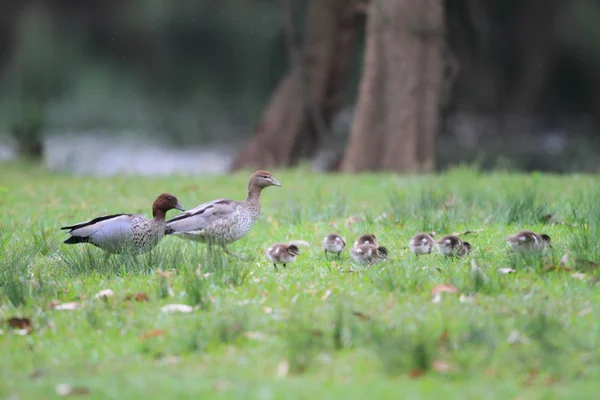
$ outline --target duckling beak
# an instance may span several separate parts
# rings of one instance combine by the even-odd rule
[[[184,207],[178,202],[176,206],[174,207],[177,209],[181,211],[185,211]]]
[[[272,184],[279,187],[283,186],[275,179],[276,178],[271,177]]]

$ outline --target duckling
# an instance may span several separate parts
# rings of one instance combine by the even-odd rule
[[[466,255],[470,252],[472,245],[468,242],[464,242],[458,237],[454,235],[446,235],[439,239],[436,243],[437,248],[440,253],[445,256],[451,256],[462,257]]]
[[[338,258],[341,258],[341,253],[345,247],[346,243],[344,239],[340,235],[336,234],[329,234],[323,239],[322,246],[324,250],[326,258],[328,259],[328,252],[337,253]]]
[[[63,242],[67,244],[89,243],[104,250],[109,254],[130,251],[144,253],[154,248],[163,237],[165,228],[165,214],[172,209],[185,210],[174,195],[163,193],[154,201],[152,209],[153,218],[149,219],[141,215],[127,214],[116,214],[103,216],[84,222],[69,226],[61,227],[62,230],[68,230],[71,237]]]
[[[377,240],[375,235],[373,234],[363,234],[355,241],[354,246],[355,247],[356,247],[363,244],[372,244],[376,246],[378,245]]]
[[[412,252],[417,256],[421,254],[430,254],[434,246],[434,239],[430,234],[426,233],[419,233],[412,238],[409,243],[409,246]]]
[[[299,255],[299,248],[293,244],[277,243],[270,246],[266,251],[266,255],[273,264],[276,271],[277,269],[277,264],[283,264],[284,269],[287,263],[291,263],[295,261],[297,255]]]
[[[546,233],[539,234],[526,230],[522,230],[515,234],[510,236],[505,239],[513,251],[521,253],[540,253],[545,251],[549,246],[551,249],[551,238]]]
[[[243,258],[227,250],[228,245],[240,239],[248,233],[258,218],[261,206],[260,197],[262,190],[270,186],[282,186],[268,171],[258,170],[249,179],[247,196],[244,201],[235,201],[227,199],[214,200],[200,205],[193,209],[167,221],[165,234],[172,234],[181,238],[206,243],[210,246],[214,244],[221,246],[226,254],[239,258]]]
[[[386,247],[374,245],[376,244],[367,243],[365,244],[359,244],[358,246],[354,246],[350,251],[352,258],[358,263],[364,265],[371,265],[376,264],[388,259],[388,251]]]

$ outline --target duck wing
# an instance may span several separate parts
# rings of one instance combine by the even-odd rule
[[[202,204],[167,221],[166,229],[166,233],[199,231],[211,225],[216,221],[227,218],[237,210],[238,202],[227,199],[219,199]]]
[[[86,237],[91,239],[95,242],[101,242],[105,240],[119,240],[122,236],[131,236],[133,225],[136,219],[140,218],[140,216],[129,214],[116,214],[98,217],[92,220],[80,223],[70,226],[63,227],[60,229],[70,229],[69,234],[78,237]]]

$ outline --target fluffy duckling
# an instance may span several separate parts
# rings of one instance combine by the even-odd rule
[[[416,255],[425,254],[430,254],[434,246],[434,239],[430,234],[426,233],[419,233],[412,238],[409,243],[410,250]]]
[[[297,255],[299,255],[299,248],[293,244],[278,243],[273,245],[266,249],[266,255],[273,264],[276,271],[277,269],[277,264],[283,264],[284,269],[287,263],[291,263],[295,261]]]
[[[328,252],[337,253],[339,259],[341,257],[341,253],[345,247],[346,243],[344,239],[340,235],[336,234],[329,234],[323,239],[322,246],[324,250],[326,258],[328,259]]]
[[[538,234],[527,230],[523,230],[506,238],[507,243],[510,245],[513,251],[521,253],[537,253],[546,251],[547,247],[551,247],[551,239],[546,233]]]
[[[445,256],[451,256],[462,257],[468,254],[472,248],[470,243],[463,241],[458,237],[454,235],[446,235],[439,239],[436,243],[437,248],[440,253]]]
[[[228,251],[227,245],[240,239],[249,232],[259,215],[261,206],[260,197],[262,190],[270,186],[282,186],[268,171],[258,170],[249,179],[247,196],[244,201],[236,201],[225,199],[214,200],[200,205],[193,209],[167,221],[165,233],[175,235],[181,238],[206,243],[210,246],[214,244],[222,247],[226,254],[242,258]]]
[[[362,244],[353,247],[350,251],[350,253],[355,262],[364,265],[371,265],[376,264],[388,259],[388,252],[386,247],[380,246],[374,244],[368,243],[366,244]]]
[[[174,209],[185,211],[175,196],[164,192],[154,201],[152,209],[153,218],[149,219],[141,215],[127,214],[116,214],[103,216],[84,222],[69,226],[61,227],[62,230],[68,230],[71,237],[63,242],[67,244],[89,243],[111,253],[121,253],[125,251],[132,251],[140,253],[146,252],[154,248],[163,237],[166,224],[165,219],[167,211]]]
[[[362,234],[354,243],[354,247],[356,247],[363,244],[372,244],[376,246],[378,245],[377,240],[375,235],[373,234]]]

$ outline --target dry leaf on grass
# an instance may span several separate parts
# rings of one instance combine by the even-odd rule
[[[164,312],[168,312],[175,313],[177,312],[182,313],[189,313],[193,311],[193,307],[188,305],[182,304],[169,304],[164,306],[160,309]]]
[[[515,269],[506,267],[507,268],[501,268],[497,271],[502,274],[507,274],[516,273],[516,271]]]
[[[346,219],[346,225],[350,225],[355,223],[362,222],[365,220],[364,217],[360,216],[351,216]]]
[[[52,308],[55,310],[62,310],[71,311],[79,309],[82,307],[80,303],[74,302],[66,302],[68,303],[57,304]]]
[[[324,301],[326,301],[330,296],[332,292],[331,289],[328,289],[324,294],[321,299]]]
[[[161,330],[157,329],[152,329],[151,331],[145,332],[140,335],[140,339],[143,341],[144,341],[150,338],[163,336],[164,334],[165,333]]]
[[[143,292],[138,292],[136,293],[127,295],[124,300],[127,301],[136,300],[134,301],[140,302],[144,302],[149,301],[149,298],[147,294]]]
[[[576,272],[571,275],[572,278],[580,280],[585,280],[587,277],[586,273]]]
[[[284,378],[288,375],[289,371],[289,361],[284,359],[279,362],[276,370],[276,374],[275,374],[277,378]]]
[[[95,298],[99,298],[106,299],[115,295],[114,291],[110,289],[106,289],[99,292],[95,295]]]
[[[63,397],[77,395],[86,395],[90,393],[90,389],[86,387],[81,387],[73,386],[64,382],[63,384],[58,384],[55,389],[57,394],[58,395]]]
[[[408,376],[413,379],[419,378],[425,374],[425,371],[419,368],[416,368],[414,369],[408,373]]]
[[[352,314],[360,319],[360,320],[365,321],[371,320],[371,316],[368,315],[360,311],[352,311]]]
[[[444,293],[456,293],[458,292],[457,288],[453,285],[449,284],[440,284],[436,286],[431,290],[431,293],[434,297],[432,301],[435,303],[437,303],[441,301],[441,294]]]
[[[441,373],[445,373],[449,372],[449,371],[454,368],[447,362],[442,360],[434,360],[431,365],[431,369],[436,372]]]
[[[474,294],[461,294],[459,297],[459,302],[462,303],[474,303],[476,298],[476,295]]]
[[[568,253],[567,253],[563,255],[560,260],[560,266],[565,267],[566,267],[567,262],[568,264],[569,257]]]
[[[578,316],[581,317],[582,317],[592,312],[592,309],[590,308],[586,308],[584,309],[579,312],[578,311]]]
[[[251,340],[259,341],[263,341],[267,339],[267,335],[265,333],[257,331],[248,331],[244,333],[244,336]]]
[[[24,331],[24,334],[30,333],[34,330],[33,329],[31,322],[32,321],[28,318],[26,318],[12,317],[7,320],[7,324],[11,327],[20,331]]]

